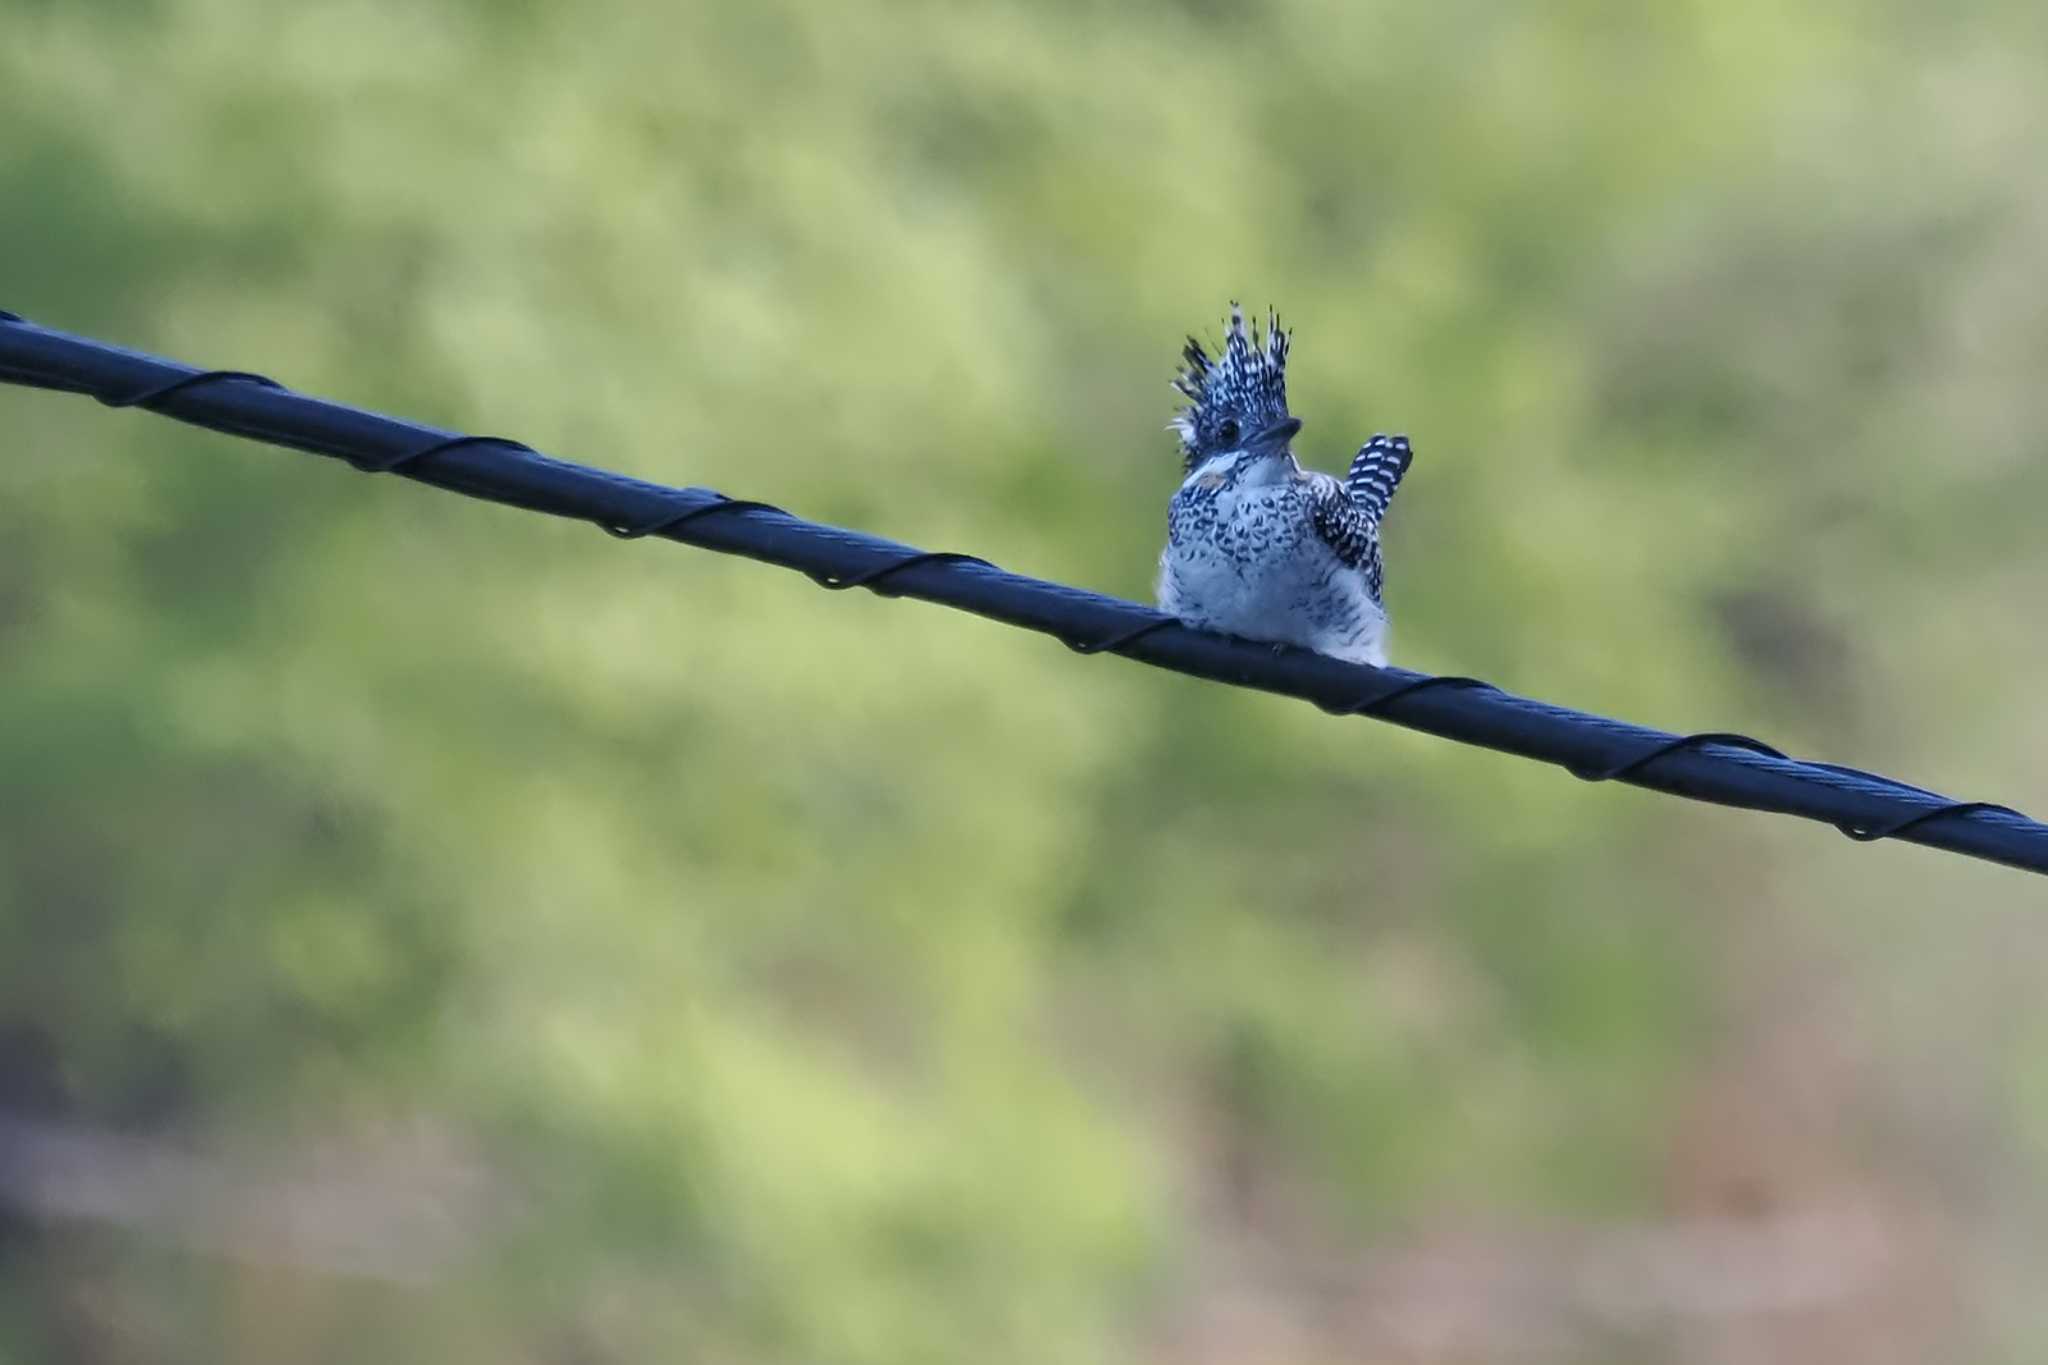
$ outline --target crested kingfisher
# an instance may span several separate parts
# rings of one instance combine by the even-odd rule
[[[1303,424],[1288,412],[1284,382],[1290,339],[1270,310],[1264,334],[1233,305],[1225,342],[1214,358],[1195,337],[1188,338],[1175,388],[1189,401],[1170,426],[1179,434],[1185,479],[1171,500],[1157,592],[1160,608],[1187,624],[1275,644],[1297,645],[1347,661],[1384,666],[1387,622],[1379,528],[1413,454],[1405,436],[1376,435],[1358,450],[1344,479],[1302,467],[1289,446]]]

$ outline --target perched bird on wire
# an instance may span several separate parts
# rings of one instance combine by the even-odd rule
[[[1385,665],[1386,618],[1379,527],[1412,456],[1404,436],[1376,435],[1358,451],[1344,480],[1300,466],[1289,445],[1303,424],[1286,409],[1285,374],[1290,338],[1270,311],[1264,336],[1233,303],[1226,342],[1213,359],[1195,337],[1189,337],[1175,388],[1191,402],[1171,423],[1181,440],[1186,478],[1171,501],[1158,587],[1159,607],[1188,624],[1271,643],[1297,645],[1348,661]]]

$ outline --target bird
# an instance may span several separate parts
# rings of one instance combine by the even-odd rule
[[[1213,358],[1199,339],[1189,335],[1174,388],[1189,401],[1168,427],[1179,435],[1185,478],[1170,501],[1157,589],[1159,609],[1185,624],[1280,646],[1298,646],[1346,661],[1384,667],[1387,632],[1380,526],[1413,456],[1406,436],[1377,434],[1358,450],[1344,479],[1302,467],[1290,446],[1303,424],[1288,412],[1284,377],[1292,338],[1269,308],[1264,334],[1233,302],[1225,342]]]

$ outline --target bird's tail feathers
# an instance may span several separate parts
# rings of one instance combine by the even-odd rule
[[[1354,458],[1344,482],[1346,491],[1352,501],[1376,523],[1382,519],[1412,459],[1412,450],[1407,437],[1378,434],[1363,446]]]

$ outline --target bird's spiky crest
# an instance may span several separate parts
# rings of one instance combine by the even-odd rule
[[[1263,336],[1256,322],[1248,326],[1238,305],[1233,301],[1225,344],[1213,359],[1200,340],[1190,335],[1183,353],[1183,366],[1173,385],[1192,404],[1178,412],[1169,427],[1180,435],[1184,460],[1190,472],[1204,458],[1229,447],[1224,437],[1224,422],[1234,421],[1241,436],[1247,437],[1288,417],[1284,375],[1291,337],[1270,308]]]

